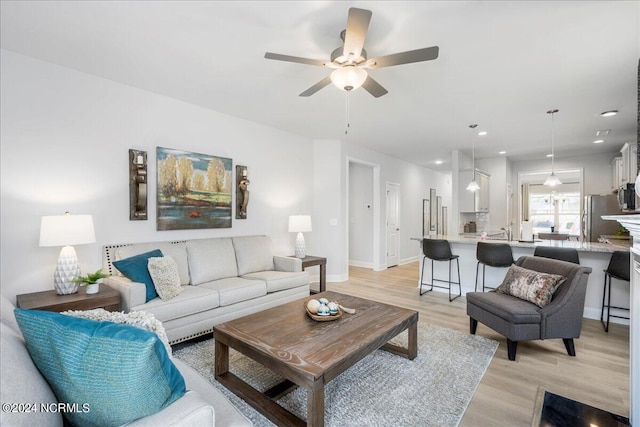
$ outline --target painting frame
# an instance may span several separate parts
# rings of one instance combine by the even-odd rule
[[[156,147],[156,157],[157,167],[156,180],[157,184],[156,193],[157,231],[195,229],[226,228],[232,228],[232,194],[233,182],[232,159],[218,156],[162,147]]]
[[[436,190],[432,188],[430,190],[430,202],[431,200],[430,207],[430,234],[437,234],[437,212],[435,204],[436,198]]]
[[[430,207],[430,200],[428,199],[423,199],[422,226],[422,236],[423,238],[429,235],[430,229],[430,214],[431,216]]]

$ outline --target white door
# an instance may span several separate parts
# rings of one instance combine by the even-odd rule
[[[398,258],[399,236],[400,229],[399,218],[399,184],[386,183],[386,227],[387,243],[386,247],[387,261],[387,267],[390,267],[398,265]]]

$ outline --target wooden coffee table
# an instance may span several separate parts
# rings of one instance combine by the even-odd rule
[[[334,292],[323,292],[312,297],[318,299],[323,297],[331,301],[338,301],[341,305],[357,310],[354,315],[344,313],[336,321],[320,322],[312,320],[306,313],[304,304],[310,297],[214,326],[215,348],[215,378],[277,425],[292,426],[324,426],[324,385],[377,349],[382,348],[413,360],[417,355],[417,330],[418,312]],[[284,382],[262,393],[245,382],[229,371],[229,346],[287,378]],[[302,420],[276,403],[278,399],[298,386],[307,389],[307,421]],[[408,328],[408,348],[387,344],[389,340]]]

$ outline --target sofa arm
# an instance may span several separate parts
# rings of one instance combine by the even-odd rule
[[[275,269],[277,271],[299,272],[302,271],[302,263],[301,259],[293,257],[279,256],[273,256]]]
[[[121,307],[123,311],[128,312],[134,307],[146,303],[146,286],[142,283],[134,282],[123,276],[111,276],[102,280],[104,284],[118,291],[121,296]]]
[[[167,426],[215,426],[215,409],[196,392],[189,391],[181,398],[177,400],[161,411],[154,414],[137,420],[128,424],[127,427],[153,427],[162,425]]]

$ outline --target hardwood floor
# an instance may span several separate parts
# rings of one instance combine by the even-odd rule
[[[627,417],[629,413],[629,327],[612,323],[607,334],[598,320],[584,319],[581,337],[575,341],[576,357],[568,356],[561,339],[519,343],[516,361],[508,361],[506,339],[482,324],[478,324],[477,335],[498,340],[499,347],[459,426],[530,426],[539,387],[595,407]],[[469,333],[469,321],[466,312],[466,300],[462,297],[450,303],[446,293],[432,292],[418,296],[418,263],[414,262],[379,272],[364,268],[350,267],[350,280],[339,283],[328,283],[326,289],[401,306],[419,311],[420,321],[426,322]]]

